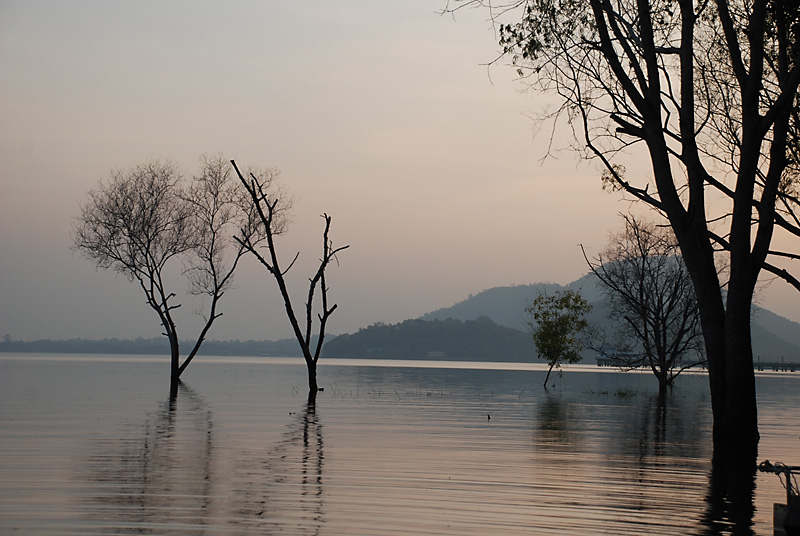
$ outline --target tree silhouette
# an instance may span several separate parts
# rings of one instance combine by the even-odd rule
[[[287,317],[302,351],[307,366],[309,387],[309,401],[312,402],[318,390],[317,377],[317,365],[324,340],[326,323],[337,307],[336,303],[329,306],[327,294],[328,290],[325,275],[327,268],[339,252],[350,246],[334,247],[329,237],[331,217],[326,214],[321,215],[325,222],[323,234],[323,251],[317,271],[309,280],[309,286],[305,310],[305,320],[303,328],[297,317],[284,275],[291,269],[300,254],[298,252],[287,268],[283,269],[280,264],[275,243],[275,224],[282,218],[285,208],[280,197],[271,193],[263,180],[251,173],[247,179],[240,171],[234,160],[231,164],[248,193],[247,204],[257,216],[265,233],[265,246],[267,253],[263,256],[258,243],[252,241],[246,232],[234,237],[244,249],[254,255],[274,279],[277,284],[285,306]],[[321,312],[317,316],[317,325],[318,335],[315,345],[312,340],[314,321],[315,293],[319,290]],[[273,179],[277,172],[273,172]]]
[[[174,385],[197,353],[214,321],[222,315],[217,308],[225,291],[231,287],[238,262],[245,250],[233,239],[234,231],[245,234],[251,244],[259,244],[266,236],[241,200],[243,190],[219,157],[203,157],[201,172],[187,183],[174,163],[155,160],[140,164],[128,170],[113,170],[109,179],[101,182],[89,193],[73,231],[74,249],[103,269],[111,269],[138,283],[145,295],[148,305],[156,312],[170,344],[171,364],[171,380]],[[181,364],[180,345],[174,311],[181,306],[175,292],[167,281],[167,272],[179,261],[183,261],[190,294],[208,297],[210,301],[207,313],[200,310],[205,322],[191,350]]]
[[[634,360],[616,357],[629,366],[639,366],[644,362],[653,372],[659,381],[659,393],[663,396],[667,388],[682,371],[702,362],[702,342],[697,301],[692,282],[683,262],[677,242],[669,229],[625,215],[624,229],[612,235],[606,249],[593,262],[583,255],[591,271],[600,281],[610,305],[609,316],[614,323],[615,336],[626,346],[632,341],[642,357]]]
[[[604,186],[649,205],[665,216],[676,236],[697,293],[708,364],[715,438],[757,445],[758,433],[750,322],[754,290],[762,271],[774,274],[800,290],[800,280],[781,265],[788,259],[800,259],[800,255],[773,247],[800,234],[800,219],[797,214],[800,153],[800,4],[786,0],[716,0],[697,2],[686,0],[513,0],[500,5],[479,0],[467,0],[448,10],[487,5],[498,28],[502,52],[533,87],[556,95],[561,102],[542,119],[564,120],[589,157],[601,163]],[[652,163],[649,172],[625,173],[629,156],[646,155]],[[723,256],[729,269],[724,280],[717,271],[717,255]]]

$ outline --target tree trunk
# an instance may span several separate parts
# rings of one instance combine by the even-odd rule
[[[181,374],[179,360],[180,356],[179,343],[176,332],[171,332],[168,336],[170,344],[171,354],[171,385],[177,386]]]
[[[726,385],[726,339],[725,335],[726,321],[725,308],[720,283],[714,263],[713,253],[707,240],[698,240],[698,237],[705,237],[706,233],[704,221],[694,222],[688,219],[675,219],[672,224],[679,242],[685,262],[691,276],[697,297],[701,328],[703,333],[712,409],[714,433],[716,438],[724,420],[727,390]]]
[[[169,406],[172,411],[175,406],[177,399],[179,386],[181,382],[179,381],[170,381],[169,402]]]
[[[317,391],[309,391],[307,400],[306,413],[306,422],[308,422],[308,415],[314,415],[316,411],[316,401]]]
[[[706,351],[713,420],[713,432],[715,443],[748,443],[752,448],[758,443],[757,407],[750,326],[750,320],[752,293],[735,285],[728,286],[727,307],[723,306],[717,281],[704,281],[695,279]]]
[[[725,330],[726,364],[726,392],[724,417],[721,426],[717,430],[725,441],[757,443],[759,438],[758,427],[756,390],[751,337],[751,307],[752,293],[746,289],[740,290],[732,285],[728,293]]]
[[[658,374],[659,394],[659,398],[665,398],[668,386],[668,378],[669,370],[665,368],[660,369]]]
[[[306,358],[307,369],[308,371],[309,397],[313,393],[315,397],[318,390],[316,368],[316,364],[312,359]]]
[[[725,317],[714,313],[703,313],[704,306],[701,306],[701,322],[704,335],[713,421],[714,437],[720,435],[725,414],[726,398],[727,393],[726,384]]]
[[[543,385],[546,390],[547,388],[547,383],[551,372],[555,364],[551,363],[544,381]]]

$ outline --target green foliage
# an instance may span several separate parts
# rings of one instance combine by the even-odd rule
[[[548,56],[550,50],[559,46],[566,35],[571,35],[580,40],[587,41],[594,33],[594,23],[589,3],[584,0],[530,0],[525,2],[524,15],[519,23],[500,25],[500,43],[505,54],[513,54],[514,63],[518,63],[520,57],[527,61],[536,61]]]
[[[560,368],[561,362],[572,363],[578,363],[582,358],[580,354],[584,347],[579,336],[590,327],[584,316],[590,312],[592,307],[578,292],[567,290],[558,292],[553,295],[541,294],[525,310],[532,318],[527,322],[531,329],[533,340],[537,348],[539,357],[548,361],[550,368]]]

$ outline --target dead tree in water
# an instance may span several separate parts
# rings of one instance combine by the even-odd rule
[[[323,233],[323,254],[316,272],[309,280],[309,286],[305,310],[305,329],[302,329],[294,308],[285,278],[286,273],[290,270],[299,256],[299,252],[285,270],[280,267],[274,239],[275,222],[283,218],[284,207],[280,196],[273,196],[264,186],[262,180],[252,174],[247,178],[241,173],[234,160],[230,161],[249,195],[248,202],[252,205],[265,233],[267,254],[263,255],[257,243],[252,243],[248,234],[235,237],[245,250],[253,254],[274,278],[284,302],[287,315],[296,338],[300,346],[307,366],[309,387],[309,400],[312,402],[318,390],[316,367],[324,340],[325,328],[328,320],[337,307],[336,303],[329,306],[328,301],[325,274],[327,267],[340,251],[347,249],[349,245],[334,247],[329,237],[331,218],[328,214],[323,214],[325,225]],[[319,289],[322,312],[317,315],[318,327],[318,338],[312,349],[312,329],[314,325],[314,312],[315,294]]]
[[[176,165],[156,160],[140,164],[128,170],[113,171],[109,179],[100,182],[89,194],[73,231],[74,249],[95,263],[98,268],[111,269],[138,283],[146,297],[147,303],[157,314],[170,344],[171,362],[171,382],[175,388],[181,375],[197,353],[214,321],[222,315],[218,308],[223,293],[233,285],[234,272],[245,250],[231,239],[234,232],[245,233],[250,244],[258,244],[263,238],[251,215],[241,210],[247,206],[238,201],[244,193],[220,157],[203,157],[201,173],[186,183]],[[175,311],[181,306],[167,276],[177,270],[177,259],[182,261],[190,295],[209,298],[208,311],[199,311],[205,322],[190,352],[181,363],[180,348]]]
[[[696,293],[673,233],[668,226],[659,226],[651,222],[638,220],[631,215],[624,215],[624,229],[611,235],[607,248],[593,261],[583,251],[584,257],[592,273],[598,278],[610,306],[609,319],[613,325],[615,349],[635,348],[634,357],[615,357],[623,367],[649,366],[659,382],[659,395],[663,396],[679,374],[687,369],[705,363],[704,352]]]

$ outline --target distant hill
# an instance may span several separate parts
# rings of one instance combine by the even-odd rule
[[[439,309],[421,316],[421,320],[442,320],[450,318],[466,321],[485,316],[500,325],[520,330],[526,331],[524,308],[542,291],[550,293],[565,289],[580,290],[582,295],[593,305],[593,310],[589,317],[590,322],[602,326],[607,323],[608,306],[594,274],[588,274],[565,286],[552,283],[542,283],[490,288],[468,298],[450,307]],[[752,324],[753,349],[755,358],[764,361],[777,361],[800,362],[800,324],[787,319],[760,307],[754,306],[754,316]]]
[[[553,293],[565,289],[578,290],[594,306],[588,320],[601,327],[607,322],[608,306],[595,276],[588,274],[565,286],[552,283],[542,283],[491,288],[450,306],[426,314],[419,318],[392,325],[378,324],[364,328],[355,333],[328,337],[323,350],[323,356],[348,357],[367,357],[518,361],[533,361],[536,354],[525,320],[524,308],[541,292]],[[86,353],[127,354],[169,354],[167,338],[112,339],[94,340],[85,339],[22,341],[14,341],[7,337],[0,342],[0,352]],[[800,362],[800,324],[755,305],[752,332],[755,360]],[[201,354],[211,355],[284,356],[289,357],[302,356],[298,343],[293,339],[274,340],[224,341],[208,340],[202,345]],[[183,340],[182,347],[188,347],[193,343]]]
[[[765,327],[769,333],[797,347],[800,347],[800,324],[785,318],[759,306],[754,306],[754,317],[753,324]]]
[[[602,293],[597,285],[597,279],[591,275],[587,275],[565,286],[554,283],[538,283],[526,285],[518,285],[492,288],[470,296],[466,299],[452,306],[436,310],[419,317],[423,320],[431,320],[451,318],[462,320],[471,320],[483,315],[488,317],[498,324],[517,329],[527,330],[524,309],[540,292],[554,293],[561,290],[568,289],[579,291],[591,304],[602,300]]]
[[[552,293],[563,288],[561,285],[549,283],[539,283],[539,284],[499,287],[495,287],[481,292],[449,307],[439,309],[421,316],[420,320],[444,320],[450,318],[463,321],[472,320],[484,315],[500,325],[520,330],[526,330],[524,307],[541,292],[547,292]]]
[[[472,320],[461,321],[452,318],[431,320],[414,319],[391,325],[380,323],[361,329],[356,333],[337,336],[324,345],[323,355],[327,357],[417,359],[441,360],[445,359],[466,360],[531,362],[534,358],[534,350],[529,333],[499,325],[484,315]]]

